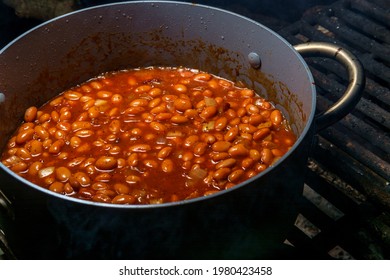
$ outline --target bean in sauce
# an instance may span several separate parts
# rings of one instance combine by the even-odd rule
[[[234,83],[211,74],[188,68],[150,67],[106,73],[64,92],[40,108],[32,106],[25,111],[23,123],[10,139],[1,159],[4,165],[28,180],[42,187],[64,195],[97,202],[123,204],[144,204],[165,203],[208,195],[231,187],[263,171],[274,163],[290,149],[296,139],[282,113],[270,102],[259,96],[251,89],[238,87]]]

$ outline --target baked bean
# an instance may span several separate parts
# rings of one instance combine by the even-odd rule
[[[241,167],[245,170],[247,170],[251,168],[252,168],[252,167],[254,164],[255,163],[253,159],[249,157],[245,158],[244,158],[241,163]]]
[[[194,149],[194,154],[199,156],[203,155],[206,151],[208,145],[206,145],[208,144],[203,142],[199,142],[195,144]]]
[[[38,174],[39,178],[44,178],[49,176],[53,174],[55,170],[55,167],[51,166],[49,167],[47,167],[39,169]]]
[[[153,168],[158,168],[158,164],[159,165],[157,161],[152,159],[145,159],[144,161],[143,159],[143,163],[146,167]]]
[[[129,151],[132,152],[147,152],[151,150],[151,146],[147,144],[135,144],[137,145],[133,145],[129,147]]]
[[[251,104],[246,105],[245,110],[246,108],[247,113],[251,115],[256,114],[258,114],[260,111],[260,109],[255,105],[251,103]]]
[[[20,161],[22,162],[15,163],[15,164],[11,166],[11,170],[17,173],[22,172],[24,172],[28,170],[28,165],[24,162]]]
[[[18,130],[18,133],[25,131],[29,129],[35,128],[34,127],[34,123],[30,122],[26,123],[23,123]]]
[[[241,96],[243,96],[245,98],[249,98],[254,96],[255,95],[253,90],[249,89],[242,89],[240,92]]]
[[[193,119],[197,117],[198,115],[197,110],[193,109],[187,109],[186,111],[185,109],[184,115],[189,119]]]
[[[187,92],[187,87],[185,85],[181,84],[175,84],[174,86],[174,90],[175,90],[181,93]]]
[[[163,159],[167,158],[170,154],[172,150],[172,147],[166,147],[162,148],[158,153],[157,156],[159,159]]]
[[[188,147],[192,147],[193,145],[199,141],[199,136],[195,135],[191,135],[187,137],[184,142],[184,145]]]
[[[81,113],[80,113],[78,117],[75,119],[78,121],[84,121],[89,119],[89,116],[87,112],[83,112]]]
[[[121,122],[118,120],[113,120],[109,125],[109,130],[114,133],[119,133],[121,128]]]
[[[164,113],[159,113],[155,116],[155,120],[158,121],[163,121],[171,119],[173,114],[168,112],[162,112]]]
[[[280,126],[280,125],[283,120],[283,119],[282,115],[280,111],[276,109],[277,110],[273,110],[270,115],[270,119],[273,125],[277,127]]]
[[[228,149],[228,153],[233,157],[240,157],[247,156],[249,154],[249,150],[242,144],[237,144]]]
[[[163,172],[168,173],[169,173],[173,172],[174,168],[174,164],[172,160],[170,159],[164,159],[161,164],[161,168]]]
[[[42,153],[43,149],[43,145],[41,141],[33,139],[34,140],[30,141],[30,146],[29,148],[31,155],[35,157],[40,155]]]
[[[124,184],[120,183],[116,183],[115,185],[114,183],[114,190],[119,194],[129,194],[130,192],[130,187]]]
[[[104,170],[104,171],[108,170],[112,170],[117,167],[117,159],[113,157],[107,156],[101,156],[96,160],[95,165],[99,170]]]
[[[194,158],[194,154],[193,153],[188,151],[189,152],[185,152],[182,156],[183,161],[190,161]]]
[[[241,121],[240,117],[236,117],[236,118],[230,120],[229,123],[230,126],[236,126],[240,124],[241,122]]]
[[[40,121],[38,122],[42,124],[50,120],[51,119],[51,115],[47,113],[43,114],[39,117],[38,121]]]
[[[261,155],[259,151],[255,149],[251,149],[249,152],[249,157],[255,161],[260,161],[261,159]]]
[[[76,152],[82,154],[84,154],[90,151],[91,149],[91,145],[88,143],[84,143],[82,144],[78,147],[76,148]]]
[[[58,122],[56,126],[56,128],[58,128],[59,129],[67,132],[71,130],[71,124],[67,122]]]
[[[226,141],[219,141],[215,142],[212,146],[212,150],[215,152],[224,152],[228,151],[232,144],[230,142]]]
[[[113,93],[109,91],[105,91],[101,90],[103,91],[99,91],[96,93],[97,97],[104,99],[106,99],[110,98],[113,94]]]
[[[227,178],[231,172],[231,169],[226,167],[224,167],[219,169],[214,172],[213,177],[218,180],[222,180]]]
[[[62,193],[64,189],[64,184],[60,182],[54,182],[49,186],[49,190],[50,190],[57,193]]]
[[[91,184],[91,180],[89,176],[86,173],[82,172],[77,172],[73,174],[72,174],[69,180],[70,185],[74,188],[87,187]]]
[[[134,86],[138,85],[138,83],[136,79],[137,78],[135,78],[131,76],[129,78],[128,76],[127,82],[130,86]]]
[[[72,113],[71,112],[67,110],[67,111],[62,112],[59,117],[58,121],[70,120],[72,116]]]
[[[199,164],[203,164],[207,161],[206,160],[204,156],[200,156],[196,155],[198,156],[194,158],[193,161],[194,163]]]
[[[93,189],[97,191],[99,191],[109,189],[109,184],[108,184],[104,182],[96,182],[92,184],[91,187]]]
[[[81,93],[74,91],[69,91],[64,93],[64,98],[68,99],[69,100],[74,100],[72,101],[79,100],[83,95]]]
[[[199,73],[193,76],[193,80],[198,81],[208,81],[212,79],[212,76],[210,74],[206,73]]]
[[[57,168],[56,168],[55,172],[57,180],[64,182],[68,181],[71,175],[71,171],[66,167],[59,167]]]
[[[25,143],[33,138],[35,132],[33,128],[31,128],[21,131],[16,135],[15,142],[20,145]]]
[[[30,165],[28,169],[28,173],[30,176],[34,176],[34,177],[38,175],[39,170],[42,168],[43,164],[42,162],[37,161],[35,162],[34,162]]]
[[[152,87],[149,85],[140,85],[142,86],[138,86],[134,91],[136,93],[141,93],[148,92]]]
[[[268,165],[271,164],[271,163],[273,159],[273,155],[271,150],[267,148],[266,148],[261,151],[261,161],[266,164]]]
[[[166,126],[164,124],[157,122],[151,122],[150,125],[151,128],[158,132],[165,132],[166,130]]]
[[[215,80],[216,79],[211,79],[208,83],[208,87],[209,87],[213,89],[218,89],[220,85],[219,86],[219,81]]]
[[[65,145],[65,141],[61,139],[59,140],[58,140],[52,143],[52,144],[49,148],[49,150],[48,148],[49,153],[54,154],[58,154],[61,150],[64,145]]]
[[[201,140],[206,143],[211,145],[217,141],[216,137],[213,135],[209,133],[203,133],[201,136]]]
[[[236,159],[230,158],[223,160],[216,165],[216,169],[224,168],[225,167],[229,167],[229,168],[233,167],[236,163],[237,162]]]
[[[65,183],[63,189],[66,195],[70,195],[69,196],[74,194],[75,193],[73,188],[69,183]]]
[[[271,150],[272,153],[274,157],[280,157],[284,155],[284,151],[283,153],[280,149],[278,149],[275,148]]]
[[[126,194],[119,194],[112,199],[112,203],[117,204],[133,204],[135,201],[136,200],[134,196]]]
[[[149,101],[147,99],[139,98],[138,99],[134,99],[134,100],[130,102],[129,106],[134,107],[143,107],[148,105],[149,103]]]
[[[148,92],[151,97],[156,97],[161,95],[162,94],[162,90],[159,88],[153,88]]]
[[[126,177],[126,182],[131,185],[138,184],[141,182],[141,178],[138,176],[134,175],[130,175]]]
[[[65,160],[69,157],[69,153],[65,152],[60,152],[58,155],[58,159],[61,160]]]
[[[81,129],[83,130],[79,130],[75,132],[75,136],[79,137],[80,138],[84,138],[89,137],[93,135],[94,135],[94,131],[90,129]]]
[[[152,140],[156,139],[157,136],[156,135],[152,133],[149,133],[144,136],[144,140],[148,141],[152,141]]]
[[[36,118],[38,109],[36,108],[38,107],[33,106],[31,107],[29,107],[25,112],[24,116],[24,120],[27,122],[33,122]]]
[[[215,129],[218,131],[224,131],[227,125],[228,121],[229,120],[225,117],[222,117],[218,118],[215,122]]]
[[[295,137],[291,132],[280,110],[275,108],[272,103],[256,95],[253,90],[239,87],[232,82],[203,72],[182,68],[151,68],[121,71],[98,77],[66,91],[39,108],[32,106],[25,111],[24,122],[9,140],[1,159],[5,166],[27,179],[52,191],[66,195],[102,203],[133,204],[149,204],[175,201],[213,194],[219,190],[227,189],[263,171],[282,157],[295,142]]]
[[[150,108],[154,108],[156,107],[161,103],[162,99],[160,98],[156,98],[152,99],[150,102],[149,100],[148,107]]]
[[[72,137],[71,137],[69,141],[70,145],[72,148],[76,148],[80,146],[81,144],[81,139],[79,137],[75,136],[74,136]]]
[[[239,124],[238,128],[241,133],[247,133],[252,134],[258,130],[257,127],[254,126],[250,124],[241,123],[243,124]]]
[[[111,101],[114,105],[118,105],[122,103],[123,101],[123,96],[119,94],[113,94],[111,97]]]
[[[103,85],[100,83],[96,81],[92,81],[90,84],[90,86],[94,89],[98,90],[102,89]]]
[[[118,163],[117,168],[120,169],[125,167],[126,165],[126,160],[123,158],[118,158],[117,161]]]
[[[187,110],[192,108],[192,104],[190,100],[182,98],[177,98],[179,99],[175,99],[173,103],[175,109],[179,111],[183,112]]]
[[[213,153],[210,155],[211,159],[215,162],[219,162],[218,161],[226,159],[230,157],[229,153],[225,152],[216,152],[218,153]]]
[[[134,167],[136,167],[137,166],[139,161],[138,154],[136,153],[132,153],[128,158],[127,162],[129,166]]]
[[[93,194],[92,200],[96,202],[110,203],[111,201],[111,197],[105,194],[101,193],[99,193],[97,192],[94,196]]]
[[[170,121],[175,124],[183,124],[188,122],[189,121],[187,117],[185,116],[179,115],[175,115],[171,117]]]
[[[233,171],[229,174],[228,179],[231,182],[235,183],[239,181],[244,174],[244,171],[241,169],[237,169]]]
[[[224,140],[227,141],[231,142],[232,141],[236,138],[239,132],[239,131],[238,127],[232,127],[225,133],[224,138]]]
[[[46,150],[48,150],[51,146],[53,142],[51,139],[47,139],[43,141],[42,144],[43,148]]]
[[[62,96],[60,96],[54,99],[49,103],[50,105],[51,106],[56,107],[54,106],[59,106],[63,101],[64,97]]]
[[[204,119],[209,119],[213,117],[217,114],[218,110],[216,106],[207,106],[209,107],[205,107],[199,115],[201,117]]]
[[[73,132],[81,130],[87,130],[91,128],[92,126],[90,122],[84,121],[76,121],[72,123],[71,126]]]
[[[264,119],[263,118],[260,114],[253,114],[249,116],[248,123],[252,125],[257,126],[262,123]]]
[[[93,118],[97,118],[100,114],[100,110],[95,106],[92,106],[92,107],[88,109],[88,116],[93,119]]]
[[[245,108],[244,107],[240,107],[237,111],[237,115],[238,117],[242,117],[246,115],[247,113]]]

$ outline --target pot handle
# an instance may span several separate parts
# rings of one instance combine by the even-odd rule
[[[312,57],[321,56],[337,60],[339,62],[347,69],[349,77],[349,85],[340,99],[326,110],[317,115],[315,119],[317,131],[319,131],[333,124],[348,114],[353,109],[360,99],[362,95],[365,85],[365,76],[362,64],[360,62],[357,57],[350,52],[337,45],[328,43],[316,42],[310,42],[296,45],[294,47],[303,57]]]

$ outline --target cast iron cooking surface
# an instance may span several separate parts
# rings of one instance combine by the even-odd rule
[[[339,1],[319,0],[295,1],[283,0],[257,1],[247,0],[241,1],[207,0],[198,3],[216,6],[247,16],[273,29],[293,44],[310,41],[323,41],[336,43],[351,51],[360,58],[366,71],[367,83],[364,95],[354,111],[339,122],[322,131],[317,135],[308,163],[304,190],[300,200],[300,213],[287,238],[284,246],[274,257],[281,259],[388,259],[390,255],[390,90],[390,2],[386,0],[343,0]],[[307,59],[315,78],[318,94],[318,105],[319,111],[323,110],[338,98],[346,86],[346,73],[337,63],[324,59]],[[19,35],[42,21],[34,19],[19,19],[12,9],[0,3],[0,48]],[[77,2],[82,7],[113,2],[86,0]],[[13,258],[3,254],[2,258]],[[292,2],[294,7],[286,8]]]

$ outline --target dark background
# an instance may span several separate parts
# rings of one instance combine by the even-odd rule
[[[326,5],[335,1],[333,0],[228,0],[200,0],[196,1],[186,1],[195,3],[213,6],[229,10],[249,17],[267,26],[276,31],[286,25],[294,22],[300,19],[303,13],[308,9],[318,5]],[[14,9],[6,5],[0,0],[0,48],[4,46],[15,38],[31,28],[45,21],[45,20],[33,18],[25,18],[17,16]],[[72,9],[76,10],[97,5],[119,2],[124,2],[126,1],[94,0],[79,0]]]

